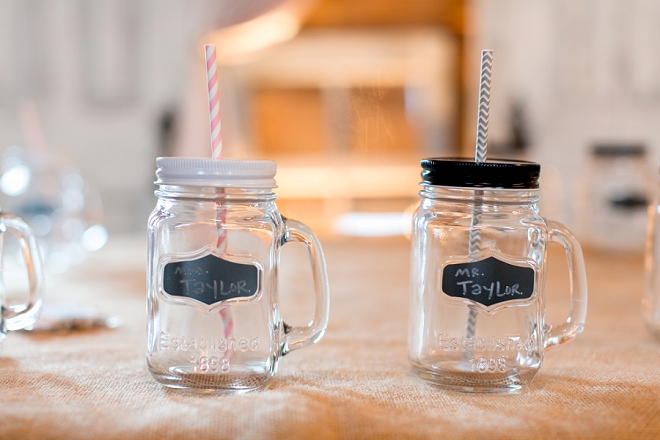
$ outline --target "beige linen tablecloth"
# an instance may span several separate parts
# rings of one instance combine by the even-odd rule
[[[265,389],[241,395],[192,395],[166,389],[152,379],[145,363],[145,247],[142,240],[115,239],[72,272],[48,278],[48,302],[94,306],[102,311],[122,317],[123,324],[114,330],[43,334],[12,332],[0,350],[0,437],[28,439],[67,438],[131,438],[146,439],[259,438],[315,439],[356,438],[564,438],[660,438],[660,344],[645,330],[640,313],[643,272],[642,258],[605,256],[591,253],[586,257],[590,291],[587,330],[575,341],[547,352],[540,374],[528,389],[515,395],[485,395],[448,392],[433,388],[411,374],[406,353],[409,283],[409,244],[406,240],[325,242],[332,294],[331,319],[326,335],[318,344],[282,358],[280,371]],[[305,293],[310,283],[305,264],[283,264],[281,294],[285,319],[299,325],[305,323],[311,306]],[[564,265],[551,263],[548,289],[550,321],[558,321],[566,310],[560,293],[567,285]],[[304,256],[296,249],[283,257],[291,260]],[[552,253],[553,261],[561,261],[560,253]]]

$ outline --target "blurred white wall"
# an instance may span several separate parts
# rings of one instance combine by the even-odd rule
[[[649,151],[649,164],[656,175],[660,161],[660,20],[660,3],[656,0],[474,0],[471,8],[469,49],[465,59],[471,64],[472,77],[466,78],[468,90],[476,94],[479,52],[483,48],[494,49],[491,124],[490,137],[494,142],[505,138],[510,125],[509,116],[512,103],[521,103],[528,121],[531,144],[527,157],[541,163],[544,167],[558,170],[564,196],[564,222],[573,223],[575,215],[574,188],[590,148],[597,142],[645,144]],[[467,109],[468,123],[476,118],[476,108]],[[468,124],[466,135],[474,137],[474,125]],[[476,106],[476,95],[468,99],[468,104]]]
[[[197,73],[204,77],[203,45],[200,38],[212,30],[227,27],[252,19],[281,6],[303,12],[314,0],[137,0],[0,0],[0,152],[12,145],[26,146],[32,134],[22,129],[18,114],[21,103],[27,100],[37,108],[45,141],[51,151],[67,158],[100,193],[105,207],[105,224],[111,232],[141,231],[155,203],[153,182],[156,156],[171,153],[171,144],[176,137],[171,129],[173,116],[180,117],[187,109],[184,102]],[[208,125],[202,124],[201,132],[190,137],[191,141],[208,142]],[[206,108],[205,94],[196,105]]]
[[[27,136],[22,130],[17,111],[20,101],[28,99],[36,104],[46,142],[51,150],[67,157],[80,171],[84,178],[100,192],[105,206],[106,224],[111,232],[136,231],[143,230],[148,214],[154,206],[153,187],[155,160],[161,143],[159,127],[164,116],[178,105],[184,92],[188,61],[192,55],[193,42],[203,20],[202,0],[0,0],[0,151],[11,145],[25,145]]]
[[[65,154],[101,194],[106,210],[106,224],[111,232],[141,231],[155,201],[153,196],[154,160],[168,144],[162,137],[161,124],[175,108],[181,108],[191,82],[189,76],[202,74],[191,68],[202,56],[194,51],[200,34],[216,26],[235,22],[244,5],[255,5],[260,13],[282,2],[278,0],[264,0],[242,3],[222,0],[0,0],[0,151],[11,145],[25,145],[27,136],[22,131],[16,109],[23,98],[33,100],[39,112],[46,141],[52,150]],[[525,111],[531,143],[526,157],[541,162],[564,196],[561,220],[572,221],[574,183],[589,149],[594,142],[632,142],[645,144],[650,150],[650,165],[657,171],[660,155],[660,26],[660,2],[653,0],[472,0],[468,15],[466,60],[473,69],[467,69],[465,91],[477,95],[476,65],[482,47],[495,50],[490,138],[495,142],[506,138],[510,129],[510,107],[519,102]],[[474,137],[476,96],[467,96],[465,138]]]

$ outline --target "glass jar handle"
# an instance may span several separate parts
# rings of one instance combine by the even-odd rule
[[[17,236],[21,245],[22,251],[26,264],[29,283],[29,296],[28,303],[17,306],[5,307],[5,321],[6,329],[12,331],[23,329],[32,325],[35,323],[39,315],[43,298],[43,275],[41,263],[40,252],[35,239],[28,225],[19,217],[12,214],[0,214],[0,233],[11,232]]]
[[[548,221],[550,236],[550,241],[558,243],[564,248],[567,257],[570,283],[570,297],[571,301],[569,315],[565,323],[554,326],[549,326],[546,335],[544,347],[549,348],[559,345],[572,339],[582,331],[584,326],[587,308],[587,288],[586,273],[582,251],[579,242],[567,228],[560,223],[553,221]]]
[[[282,355],[316,342],[321,339],[327,326],[329,313],[329,288],[325,261],[319,240],[309,228],[301,222],[283,217],[285,225],[285,232],[281,243],[298,242],[304,244],[308,251],[312,268],[315,293],[315,311],[313,320],[305,327],[290,327],[285,324],[285,339],[282,349]]]

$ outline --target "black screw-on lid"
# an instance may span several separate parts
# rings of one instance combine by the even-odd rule
[[[539,188],[538,180],[540,175],[540,165],[534,162],[498,159],[494,159],[483,162],[476,162],[470,159],[458,158],[430,158],[421,160],[422,172],[422,183],[428,185],[483,188],[522,189],[534,189]]]

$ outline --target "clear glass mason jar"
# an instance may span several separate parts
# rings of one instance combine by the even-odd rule
[[[642,303],[642,311],[646,325],[651,332],[658,338],[660,338],[660,237],[660,192],[656,192],[656,195],[649,205],[648,212],[648,224],[645,265],[645,288]]]
[[[646,149],[643,145],[631,144],[599,144],[594,146],[588,159],[580,174],[576,188],[576,220],[576,232],[583,244],[601,250],[615,252],[644,252],[646,239],[648,217],[647,213],[649,204],[652,198],[652,175],[648,165],[648,157]]]
[[[411,264],[411,299],[408,350],[413,370],[421,377],[438,386],[462,391],[497,392],[518,390],[536,376],[542,363],[544,349],[563,343],[581,333],[585,320],[587,291],[583,258],[579,244],[572,234],[561,224],[542,218],[537,207],[540,166],[536,163],[516,161],[494,161],[480,163],[459,159],[423,159],[421,202],[414,215]],[[545,323],[545,289],[548,244],[553,241],[564,247],[569,265],[571,284],[571,311],[567,321],[554,327]]]
[[[152,375],[165,386],[205,392],[243,392],[262,387],[276,371],[281,356],[317,341],[323,336],[328,320],[329,292],[324,258],[319,240],[304,224],[281,216],[276,206],[274,193],[276,164],[270,161],[157,158],[158,203],[148,222],[147,363]],[[280,247],[291,241],[303,243],[309,251],[315,287],[315,315],[307,327],[290,327],[282,320],[278,306],[278,268]]]
[[[4,340],[8,331],[21,330],[33,326],[39,317],[43,303],[44,291],[44,277],[40,250],[34,234],[26,222],[20,217],[10,213],[0,212],[0,346]],[[17,237],[26,268],[29,287],[27,303],[18,304],[8,304],[5,295],[5,275],[7,268],[2,262],[4,251],[4,236],[7,232]]]

